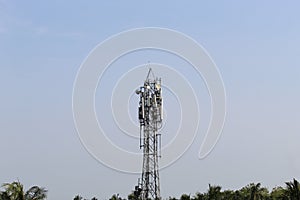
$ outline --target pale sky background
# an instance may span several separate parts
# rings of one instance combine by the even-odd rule
[[[188,67],[180,72],[186,77],[196,91],[203,117],[200,126],[199,134],[190,149],[173,165],[161,171],[161,190],[163,198],[170,196],[178,197],[183,193],[192,194],[206,191],[209,183],[220,185],[225,189],[238,189],[251,182],[260,182],[270,189],[294,178],[300,179],[300,159],[299,155],[300,133],[300,22],[300,1],[194,1],[190,2],[168,1],[109,1],[105,3],[98,1],[16,1],[0,0],[0,156],[0,183],[11,182],[18,179],[28,188],[33,185],[41,185],[49,190],[48,199],[72,199],[77,193],[87,198],[107,199],[117,192],[124,198],[133,190],[139,175],[120,173],[101,164],[90,155],[81,144],[74,125],[72,113],[72,90],[77,71],[88,53],[99,43],[114,34],[133,28],[153,26],[173,29],[185,33],[204,46],[217,65],[223,78],[227,94],[227,116],[225,126],[219,142],[209,156],[203,160],[198,160],[197,155],[209,117],[209,99],[201,78],[195,77]],[[180,59],[161,52],[144,51],[124,58],[107,72],[106,81],[112,88],[117,78],[108,78],[109,74],[122,75],[117,65],[126,65],[125,71],[135,66],[149,61],[165,63],[179,70]],[[96,105],[99,117],[103,116],[105,104]],[[172,130],[177,124],[168,117],[167,130]],[[115,125],[112,120],[107,126],[107,132],[115,132]],[[100,88],[97,95],[100,103],[105,97]],[[130,142],[130,149],[138,148],[138,140]],[[174,97],[166,92],[166,98],[175,103]],[[133,120],[135,116],[135,106],[130,105]],[[177,106],[169,103],[168,114]],[[172,134],[168,133],[163,140],[171,139]],[[129,144],[114,140],[120,145]]]

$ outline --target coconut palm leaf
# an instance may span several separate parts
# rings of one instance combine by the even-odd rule
[[[41,188],[37,186],[34,186],[30,188],[25,194],[25,200],[42,200],[46,198],[47,196],[47,190],[45,188]]]

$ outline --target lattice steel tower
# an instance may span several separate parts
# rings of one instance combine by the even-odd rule
[[[135,189],[135,195],[139,198],[143,200],[154,199],[160,199],[160,191],[159,174],[158,159],[161,155],[160,156],[161,142],[161,134],[158,133],[158,131],[162,126],[163,110],[163,106],[161,86],[161,80],[154,76],[151,68],[150,68],[146,79],[143,86],[136,90],[136,94],[138,94],[140,98],[138,110],[138,115],[140,123],[140,148],[143,149],[143,159],[142,176],[140,180],[138,185]],[[153,79],[149,78],[152,74]]]

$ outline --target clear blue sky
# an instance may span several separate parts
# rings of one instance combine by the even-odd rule
[[[174,29],[190,36],[205,47],[216,63],[222,75],[227,93],[227,118],[222,136],[211,154],[205,160],[198,160],[197,155],[203,136],[200,132],[191,148],[175,164],[161,171],[161,188],[163,197],[178,196],[183,193],[205,192],[209,183],[222,185],[224,189],[237,189],[251,182],[260,182],[270,188],[277,185],[282,185],[294,177],[300,179],[299,143],[300,139],[300,59],[300,24],[299,1],[192,1],[188,2],[170,1],[108,1],[104,3],[100,1],[16,1],[0,0],[0,150],[1,154],[0,173],[0,183],[9,182],[19,179],[27,188],[34,184],[46,187],[49,191],[49,199],[71,199],[78,193],[87,199],[96,196],[101,199],[107,199],[116,192],[125,198],[133,188],[139,175],[126,174],[109,169],[92,158],[81,144],[77,135],[72,115],[72,95],[73,83],[80,65],[89,52],[100,42],[112,35],[128,29],[152,26]],[[197,84],[192,77],[191,83]],[[147,57],[147,52],[142,55]],[[201,91],[197,95],[201,97]]]

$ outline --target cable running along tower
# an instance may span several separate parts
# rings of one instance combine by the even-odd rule
[[[143,149],[143,157],[142,176],[139,180],[138,186],[136,186],[134,194],[141,200],[156,199],[160,199],[160,190],[159,175],[158,158],[161,157],[161,134],[158,133],[158,130],[162,127],[163,111],[163,104],[161,86],[161,80],[154,76],[151,68],[150,68],[146,79],[143,86],[136,90],[136,94],[138,94],[140,98],[138,110],[138,116],[140,124],[140,148]],[[152,79],[149,77],[152,76]]]

